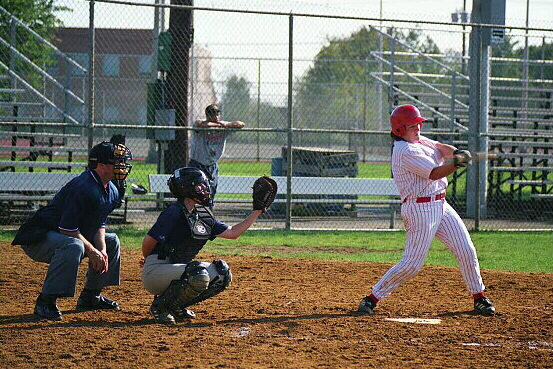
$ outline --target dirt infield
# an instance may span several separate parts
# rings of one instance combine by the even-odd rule
[[[499,312],[494,318],[472,314],[472,303],[457,269],[425,266],[419,275],[381,302],[374,316],[355,313],[358,302],[389,266],[380,264],[235,256],[224,257],[233,270],[234,280],[229,290],[192,308],[198,316],[191,325],[163,326],[155,324],[147,312],[152,298],[141,286],[138,250],[123,250],[122,286],[107,289],[105,294],[121,303],[122,310],[78,313],[74,310],[76,298],[57,300],[64,317],[61,322],[39,321],[32,313],[35,298],[40,291],[47,265],[31,261],[18,247],[0,244],[0,297],[2,302],[0,316],[1,367],[12,368],[73,367],[84,368],[174,368],[358,368],[362,367],[505,368],[538,368],[553,367],[553,274],[483,270],[489,297],[493,299]],[[86,268],[81,267],[80,289]],[[211,260],[213,255],[200,254],[202,259]],[[409,321],[399,321],[395,318],[416,318]]]

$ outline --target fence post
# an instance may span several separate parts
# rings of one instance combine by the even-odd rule
[[[389,83],[389,107],[390,113],[395,104],[394,93],[394,75],[395,53],[395,39],[393,36],[394,32],[394,28],[392,27],[390,31],[391,36],[390,41],[390,65],[389,72],[390,70]]]
[[[88,124],[89,131],[88,140],[88,150],[90,151],[93,146],[94,138],[95,103],[94,98],[94,67],[95,45],[95,36],[94,13],[95,4],[94,0],[91,0],[89,4],[89,45],[88,54],[89,58],[88,63]]]
[[[293,131],[292,133],[293,121],[293,15],[290,13],[289,20],[289,34],[288,79],[288,124],[287,145],[288,149],[287,160],[287,184],[286,203],[285,212],[286,210],[285,219],[285,230],[288,231],[291,229],[291,199],[292,155],[293,157],[292,149]]]
[[[457,73],[453,71],[452,80],[452,90],[451,97],[450,118],[450,128],[453,133],[454,130],[455,113],[456,99],[456,79]]]
[[[17,39],[16,36],[16,26],[17,26],[15,18],[12,16],[10,19],[10,46],[12,46],[12,49],[10,49],[10,60],[9,67],[10,71],[15,72],[16,68],[16,53],[15,51]],[[16,77],[13,75],[11,75],[10,80],[10,88],[15,89],[16,87]],[[12,101],[14,97],[10,97],[10,101]]]
[[[261,61],[262,60],[258,59],[258,73],[257,94],[256,119],[257,123],[257,127],[259,130],[260,126],[260,97],[261,75]],[[258,130],[256,134],[257,154],[257,160],[259,163],[260,159],[260,133]]]

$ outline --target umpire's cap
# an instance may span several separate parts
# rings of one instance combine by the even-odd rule
[[[89,169],[95,169],[98,163],[109,164],[115,165],[119,163],[124,163],[128,160],[132,160],[132,155],[129,149],[125,145],[121,144],[113,144],[113,143],[104,141],[97,145],[92,148],[89,154]]]

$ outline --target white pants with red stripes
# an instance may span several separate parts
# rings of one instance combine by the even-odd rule
[[[460,271],[468,290],[472,295],[484,291],[485,287],[481,277],[476,251],[466,227],[457,213],[444,199],[425,203],[407,202],[401,205],[401,214],[406,231],[406,242],[404,254],[400,262],[388,270],[380,280],[373,288],[372,293],[376,298],[381,299],[390,295],[393,290],[416,275],[424,263],[434,236],[453,252],[459,263]]]

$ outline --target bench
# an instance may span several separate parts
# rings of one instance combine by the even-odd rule
[[[529,159],[533,160],[550,159],[552,154],[525,153],[505,153],[501,152],[499,153],[492,153],[496,156],[500,158],[518,158]]]
[[[12,161],[21,161],[26,162],[31,161],[35,161],[35,163],[40,156],[45,156],[47,161],[51,162],[54,157],[66,159],[64,160],[70,163],[74,161],[74,155],[87,156],[89,150],[85,147],[70,147],[65,145],[61,146],[38,146],[34,145],[22,146],[0,146],[0,156],[9,156]],[[13,168],[13,166],[6,165],[7,168]],[[59,169],[59,168],[50,167],[52,169]]]
[[[506,180],[505,183],[516,185],[525,186],[541,186],[546,185],[553,184],[553,181],[549,180]]]
[[[39,168],[58,169],[65,169],[70,172],[72,168],[85,168],[88,164],[84,162],[67,162],[45,161],[35,161],[31,160],[29,161],[0,161],[0,171],[5,170],[9,168],[17,168],[19,167],[30,168],[30,170],[33,168]]]
[[[20,152],[39,152],[43,151],[52,152],[78,152],[88,154],[89,150],[85,147],[78,147],[56,146],[0,146],[0,152],[9,152],[13,151]]]
[[[395,215],[401,204],[399,193],[393,179],[348,178],[328,177],[292,177],[291,193],[292,195],[291,204],[322,204],[333,205],[340,204],[365,205],[386,205],[390,211],[390,228],[395,228]],[[215,203],[251,203],[252,184],[259,177],[249,176],[228,176],[222,175],[219,179]],[[168,189],[167,182],[169,175],[163,174],[149,175],[150,192],[160,195],[161,201],[175,201]],[[287,182],[287,177],[276,176],[272,177],[278,184],[278,195],[275,203],[286,204]],[[372,198],[368,199],[358,198],[358,196],[381,196],[386,198]]]
[[[82,136],[78,134],[55,133],[43,132],[35,132],[13,131],[0,131],[0,137],[19,138],[23,139],[40,138],[71,138],[82,139]]]
[[[531,147],[536,148],[553,149],[553,142],[524,141],[520,141],[498,140],[489,140],[489,147],[511,147],[515,148],[522,147]],[[545,138],[536,135],[536,139],[543,139]],[[494,134],[489,134],[492,135]]]
[[[32,212],[38,210],[41,204],[45,204],[49,201],[53,199],[54,195],[68,182],[82,173],[69,173],[23,172],[0,172],[0,208],[6,208],[7,210],[4,215],[10,216],[13,210],[24,207],[23,212]],[[123,209],[116,209],[114,213],[122,216],[124,222],[127,223],[128,207],[128,202],[126,198],[136,196],[131,194],[125,196],[125,201]]]
[[[498,167],[494,166],[489,168],[490,171],[505,172],[541,172],[539,171],[547,172],[551,172],[553,171],[553,167],[539,166],[500,166]]]

